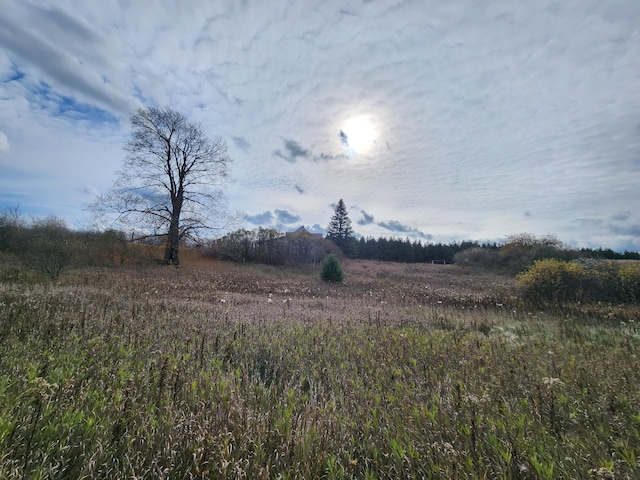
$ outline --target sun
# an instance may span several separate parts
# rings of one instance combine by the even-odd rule
[[[366,154],[375,145],[376,135],[375,127],[370,117],[366,115],[352,117],[345,121],[340,131],[340,137],[342,142],[345,147],[358,154]]]

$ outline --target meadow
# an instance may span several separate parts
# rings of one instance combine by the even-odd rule
[[[4,272],[0,286],[0,478],[236,478],[259,479],[277,478],[582,479],[640,479],[640,307],[598,304],[539,310],[526,308],[518,298],[512,277],[448,265],[398,264],[367,261],[344,261],[345,281],[337,286],[320,281],[317,267],[274,267],[207,260],[185,254],[181,268],[155,265],[81,268],[64,273],[57,281],[19,270]]]

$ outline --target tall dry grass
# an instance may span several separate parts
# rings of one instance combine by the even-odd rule
[[[640,411],[637,312],[629,307],[602,306],[602,311],[576,311],[563,316],[519,309],[507,278],[464,273],[449,266],[416,266],[347,262],[345,285],[326,285],[312,268],[292,270],[195,261],[182,268],[93,269],[76,271],[55,283],[17,280],[0,283],[0,478],[18,478],[638,478],[640,451]]]

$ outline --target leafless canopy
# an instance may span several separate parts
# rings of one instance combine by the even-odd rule
[[[187,237],[198,239],[204,231],[214,228],[212,223],[222,218],[225,205],[221,189],[228,176],[230,161],[225,140],[219,137],[209,138],[200,125],[187,120],[183,114],[168,108],[161,109],[151,107],[137,110],[131,117],[133,131],[125,149],[128,154],[113,189],[98,201],[96,211],[116,213],[118,221],[139,232],[144,232],[140,237],[167,236],[167,249],[165,260],[169,263],[178,263],[177,254],[178,243]]]

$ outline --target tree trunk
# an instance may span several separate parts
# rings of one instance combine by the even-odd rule
[[[180,239],[179,232],[179,221],[178,216],[174,214],[172,217],[167,239],[164,258],[164,262],[169,265],[179,265],[179,243]]]

